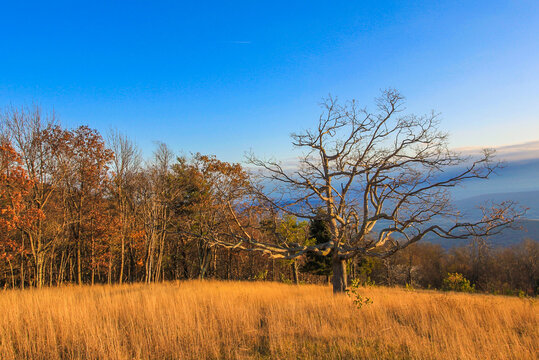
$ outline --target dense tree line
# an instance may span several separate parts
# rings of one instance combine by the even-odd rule
[[[251,252],[218,246],[219,240],[234,238],[240,230],[234,224],[239,221],[253,221],[257,224],[256,234],[262,239],[276,237],[305,241],[304,227],[291,217],[278,218],[273,214],[249,203],[249,195],[245,192],[248,176],[241,166],[220,161],[214,157],[196,154],[188,158],[175,156],[165,144],[159,144],[150,160],[144,161],[135,144],[121,134],[113,132],[105,138],[96,131],[84,126],[74,129],[62,129],[52,115],[43,116],[38,108],[21,110],[12,108],[2,114],[0,148],[1,171],[0,186],[0,282],[3,287],[41,287],[46,285],[142,282],[197,278],[244,279],[279,279],[299,274],[296,261],[282,263],[268,258],[258,251]]]
[[[451,274],[460,274],[472,284],[477,291],[499,294],[514,295],[520,294],[537,295],[539,291],[539,242],[529,239],[525,240],[518,244],[508,247],[492,247],[482,239],[474,239],[467,245],[445,249],[441,246],[429,243],[421,243],[415,244],[386,259],[367,258],[361,259],[353,264],[353,275],[366,285],[370,283],[391,286],[408,286],[413,288],[434,289],[442,289],[444,281]]]
[[[44,116],[36,109],[10,109],[2,115],[0,199],[1,212],[0,267],[2,285],[16,287],[55,285],[67,283],[116,283],[140,281],[151,282],[169,279],[216,277],[231,279],[255,278],[264,259],[218,248],[199,235],[216,237],[229,232],[230,220],[223,210],[235,190],[239,189],[247,176],[239,165],[221,162],[213,157],[194,155],[189,159],[175,156],[163,143],[159,145],[150,161],[143,161],[140,152],[132,142],[118,133],[113,133],[106,139],[96,131],[84,126],[74,129],[63,129],[52,116]],[[222,191],[229,185],[228,194]]]
[[[123,135],[113,131],[106,137],[85,126],[67,130],[58,124],[53,114],[43,115],[39,108],[25,109],[10,108],[2,114],[0,132],[0,286],[21,288],[77,284],[144,282],[199,278],[211,278],[233,280],[272,280],[296,282],[328,282],[335,268],[330,256],[337,250],[323,247],[331,241],[336,226],[327,215],[327,210],[320,206],[312,217],[297,217],[264,201],[245,168],[240,165],[223,162],[214,157],[197,154],[187,157],[178,157],[164,144],[158,145],[151,159],[144,160],[135,144]],[[439,287],[447,272],[461,272],[484,291],[504,291],[523,290],[530,293],[537,293],[537,243],[529,241],[515,248],[492,250],[477,239],[471,247],[457,248],[447,252],[434,245],[414,245],[398,252],[387,250],[387,257],[363,255],[341,260],[345,270],[341,275],[392,285],[406,283],[421,287]],[[387,243],[395,243],[387,234]]]

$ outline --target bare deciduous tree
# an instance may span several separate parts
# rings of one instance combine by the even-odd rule
[[[483,209],[483,217],[472,222],[466,221],[452,205],[449,190],[469,179],[487,179],[500,164],[493,160],[493,150],[484,150],[482,157],[471,159],[448,149],[448,136],[438,130],[438,116],[434,113],[425,116],[405,115],[403,98],[396,90],[386,90],[376,102],[377,111],[373,113],[358,107],[355,100],[342,105],[335,99],[330,97],[322,104],[323,112],[315,129],[292,135],[293,146],[304,151],[297,166],[287,167],[276,161],[265,161],[250,155],[248,161],[261,168],[259,185],[253,187],[261,202],[277,211],[306,219],[315,219],[321,206],[331,229],[331,241],[313,246],[304,246],[282,242],[270,244],[258,241],[249,232],[249,225],[238,220],[236,224],[242,234],[235,243],[227,246],[262,251],[275,258],[294,259],[310,251],[332,257],[333,292],[342,292],[347,288],[346,261],[355,256],[372,256],[384,258],[430,234],[449,239],[463,238],[493,234],[512,224],[519,215],[514,203],[508,202]]]
[[[157,143],[158,147],[154,152],[153,160],[148,166],[146,173],[145,180],[139,191],[142,202],[143,221],[144,225],[146,258],[145,262],[146,274],[146,282],[159,281],[162,274],[162,265],[167,229],[170,223],[171,213],[168,202],[174,195],[170,192],[174,190],[169,186],[170,178],[170,167],[174,157],[173,153],[167,145],[163,143]]]
[[[114,153],[114,157],[112,163],[112,193],[116,203],[119,218],[120,228],[120,259],[119,284],[122,284],[124,277],[125,259],[126,241],[130,236],[133,231],[136,214],[136,206],[134,198],[137,176],[141,171],[142,157],[140,151],[132,141],[117,131],[111,131],[108,138],[109,146]]]

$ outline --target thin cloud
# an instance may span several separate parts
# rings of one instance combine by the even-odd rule
[[[225,41],[225,43],[234,44],[249,44],[253,43],[251,41],[243,40],[235,40],[231,41]]]
[[[494,148],[496,151],[496,155],[499,159],[508,161],[531,160],[535,159],[539,159],[539,141],[533,141],[524,143],[500,146]],[[471,155],[479,153],[482,148],[480,147],[465,147],[456,149],[454,149],[462,153]]]
[[[539,160],[539,140],[523,143],[493,147],[496,151],[495,155],[498,160],[509,161]],[[291,156],[280,159],[270,159],[277,162],[278,162],[283,170],[292,172],[298,169],[300,165],[300,162],[298,157]],[[461,148],[452,149],[465,156],[478,156],[485,147],[461,147]],[[261,169],[246,163],[245,167],[253,171]]]

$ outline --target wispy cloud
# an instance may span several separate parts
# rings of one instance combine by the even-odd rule
[[[234,44],[251,44],[252,42],[253,41],[243,40],[234,40],[230,41],[225,41],[225,43]]]
[[[539,141],[534,141],[530,142],[494,147],[497,156],[500,160],[513,161],[526,160],[539,159]],[[476,154],[482,149],[479,147],[462,147],[454,150],[467,154]]]
[[[535,160],[539,160],[539,140],[535,141],[517,144],[507,145],[497,147],[493,147],[496,151],[496,156],[497,160],[510,161]],[[291,156],[280,159],[270,159],[279,163],[284,170],[293,171],[298,168],[300,163],[298,157]],[[460,147],[462,148],[452,149],[466,156],[478,156],[485,147]],[[256,167],[245,165],[249,168],[254,170]]]

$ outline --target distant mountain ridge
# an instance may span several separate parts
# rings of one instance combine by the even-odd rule
[[[471,197],[455,201],[456,207],[467,215],[477,215],[473,212],[478,211],[477,207],[488,202],[495,203],[500,203],[504,201],[515,201],[520,206],[528,209],[525,216],[526,219],[539,219],[539,190],[535,191],[528,191],[508,192],[484,194]]]
[[[476,179],[464,182],[460,187],[455,188],[452,192],[456,199],[468,200],[475,196],[484,194],[488,195],[515,194],[518,192],[539,192],[539,159],[526,159],[528,160],[509,161],[505,162],[502,168],[497,169],[494,174],[491,175],[488,180]]]
[[[498,234],[489,236],[486,239],[489,244],[494,247],[508,247],[517,244],[526,239],[530,239],[539,241],[539,220],[527,219],[518,220],[514,225],[515,229],[507,229]],[[423,241],[435,244],[440,244],[443,248],[448,249],[452,247],[462,246],[468,244],[471,239],[445,239],[435,236],[427,236]]]
[[[518,192],[512,192],[485,194],[479,195],[464,199],[458,200],[454,202],[457,209],[461,211],[464,219],[478,219],[481,215],[481,211],[478,207],[483,204],[494,203],[499,203],[505,201],[515,201],[520,206],[528,209],[524,217],[516,222],[512,229],[507,229],[498,234],[487,237],[487,241],[494,247],[502,247],[514,245],[526,239],[531,239],[539,241],[539,191],[520,191]],[[445,248],[464,245],[468,243],[469,239],[462,240],[458,239],[454,240],[442,239],[435,236],[428,236],[425,241],[442,245]]]

